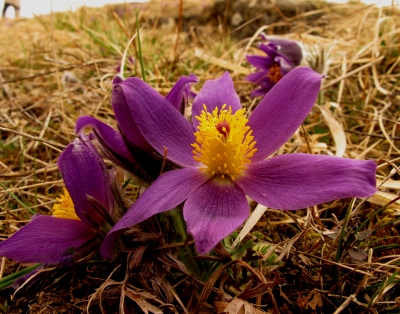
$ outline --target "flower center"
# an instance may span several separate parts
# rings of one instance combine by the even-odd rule
[[[276,64],[273,64],[270,68],[270,69],[267,76],[272,81],[270,82],[277,83],[282,77],[282,75],[280,70],[280,66]]]
[[[193,158],[204,165],[200,170],[206,171],[213,176],[219,176],[223,179],[227,176],[233,180],[247,167],[245,166],[251,162],[251,158],[257,150],[252,132],[249,126],[246,125],[248,121],[245,115],[245,108],[241,109],[232,114],[232,109],[229,105],[228,110],[224,104],[221,109],[215,108],[211,113],[207,111],[207,107],[203,105],[204,109],[196,118],[200,123],[197,127],[198,131],[194,133],[196,138],[196,142],[192,144],[193,150]]]
[[[80,220],[78,216],[76,214],[73,202],[66,188],[63,188],[64,192],[64,195],[60,193],[60,198],[56,198],[59,203],[60,204],[54,204],[53,207],[53,211],[52,216],[54,217],[68,219]]]

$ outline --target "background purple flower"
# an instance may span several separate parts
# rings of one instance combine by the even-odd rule
[[[268,38],[262,35],[262,39],[268,41],[267,45],[262,43],[259,45],[259,49],[266,53],[266,56],[253,56],[247,55],[246,58],[250,64],[257,68],[258,71],[247,76],[247,80],[261,87],[251,92],[251,97],[263,96],[284,76],[300,64],[302,57],[302,49],[296,42],[288,40],[275,38]]]
[[[68,194],[61,197],[66,203],[56,207],[55,216],[37,215],[33,216],[31,221],[8,239],[0,243],[0,255],[24,263],[34,263],[53,264],[57,263],[68,264],[74,259],[78,258],[100,245],[101,241],[99,235],[108,231],[111,227],[110,217],[114,209],[114,198],[111,191],[109,173],[102,159],[91,143],[86,143],[76,138],[73,143],[69,144],[58,160],[58,166],[63,176],[64,182],[72,202],[68,198]],[[66,208],[67,214],[63,214],[63,206],[68,206],[69,202],[74,204],[74,209]],[[66,216],[71,218],[61,218]]]

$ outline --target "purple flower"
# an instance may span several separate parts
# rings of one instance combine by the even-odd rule
[[[114,198],[111,191],[110,180],[107,168],[100,156],[91,143],[86,143],[76,138],[73,143],[69,144],[58,160],[58,166],[62,174],[66,188],[58,200],[60,203],[54,205],[52,216],[38,215],[33,216],[31,221],[8,239],[0,243],[0,255],[24,263],[35,263],[52,264],[59,263],[67,265],[77,258],[99,246],[101,242],[99,235],[106,233],[114,223],[109,220],[114,208]]]
[[[98,140],[100,151],[108,158],[116,164],[132,173],[136,174],[140,177],[146,179],[154,179],[159,175],[161,168],[162,158],[155,158],[153,148],[143,136],[136,123],[134,117],[135,113],[131,112],[124,94],[122,93],[112,94],[112,103],[118,125],[119,131],[93,117],[87,116],[80,117],[77,121],[75,130],[77,134],[82,134],[85,128],[90,127],[94,129],[89,138]],[[189,99],[194,96],[190,89],[190,85],[198,82],[198,79],[193,75],[181,77],[165,98],[164,102],[170,107],[174,108],[183,114]],[[120,77],[116,77],[113,82],[114,86],[124,82]],[[125,82],[129,82],[132,78],[128,78]],[[150,102],[146,104],[151,107],[152,105]]]
[[[266,38],[263,34],[262,39],[268,41],[268,44],[260,44],[259,48],[268,55],[266,56],[246,56],[249,63],[258,69],[258,71],[247,76],[246,79],[251,82],[262,87],[255,90],[251,93],[251,97],[263,96],[284,76],[300,64],[302,57],[302,51],[300,46],[296,42],[283,39]]]
[[[306,67],[299,67],[288,74],[264,97],[248,119],[228,73],[215,80],[207,81],[195,99],[193,105],[193,125],[171,107],[163,97],[148,85],[138,78],[127,80],[115,85],[113,93],[127,101],[130,109],[134,113],[137,126],[148,141],[161,154],[166,146],[168,153],[167,158],[182,167],[162,174],[138,199],[107,235],[101,249],[103,256],[110,258],[112,244],[126,229],[156,214],[173,208],[184,202],[183,214],[188,230],[194,237],[197,249],[200,254],[208,252],[221,240],[243,223],[249,214],[249,207],[245,195],[249,195],[255,201],[268,207],[289,210],[299,209],[345,197],[367,197],[376,192],[375,181],[376,164],[372,161],[361,161],[323,155],[291,154],[269,157],[291,137],[309,113],[319,92],[322,76]]]

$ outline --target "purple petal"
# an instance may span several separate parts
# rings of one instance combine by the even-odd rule
[[[195,138],[192,125],[162,96],[150,86],[138,78],[128,78],[122,83],[114,85],[113,92],[113,96],[119,99],[118,103],[124,103],[128,105],[137,125],[145,138],[162,156],[166,147],[167,150],[167,158],[180,165],[188,167],[196,166],[197,162],[193,158],[192,149],[191,144],[195,142]]]
[[[264,70],[271,67],[276,62],[271,57],[267,56],[256,56],[258,55],[253,56],[247,55],[246,57],[248,62],[255,67],[259,69],[264,69]]]
[[[302,58],[302,50],[300,46],[294,41],[282,39],[267,38],[268,42],[278,47],[277,52],[282,55],[286,57],[294,66],[298,66],[301,62]]]
[[[114,201],[110,185],[110,180],[108,171],[102,159],[96,150],[90,142],[84,143],[80,139],[75,139],[65,150],[60,156],[57,163],[60,171],[62,173],[65,185],[73,201],[77,216],[85,223],[90,226],[94,227],[98,224],[103,224],[107,222],[104,218],[104,213],[100,212],[98,206],[94,206],[93,202],[88,199],[88,196],[92,198],[106,210],[110,215],[113,211]]]
[[[249,206],[242,190],[230,182],[219,182],[216,180],[210,180],[197,189],[190,195],[185,203],[183,211],[185,222],[186,220],[188,232],[193,235],[198,253],[204,254],[210,251],[224,238],[234,231],[240,225],[245,221],[249,214]]]
[[[77,120],[76,133],[80,133],[82,138],[83,130],[86,127],[91,127],[94,129],[94,133],[89,134],[97,140],[99,148],[105,157],[109,158],[113,162],[128,171],[136,175],[140,178],[146,181],[152,180],[153,181],[157,178],[161,170],[161,162],[154,154],[154,150],[146,150],[132,143],[129,143],[120,133],[109,126],[92,117],[81,117]]]
[[[221,108],[225,104],[232,107],[232,111],[233,113],[242,108],[239,97],[235,91],[233,82],[228,72],[225,72],[220,78],[213,80],[208,80],[204,85],[198,94],[193,103],[192,110],[192,122],[195,128],[199,125],[199,121],[195,117],[201,114],[204,104],[207,108],[210,113],[215,107]]]
[[[263,97],[270,91],[274,84],[274,83],[271,82],[271,87],[261,88],[257,89],[252,91],[250,95],[251,98],[259,97]]]
[[[248,124],[252,129],[258,150],[254,156],[252,161],[259,161],[264,159],[273,153],[291,137],[304,120],[312,108],[319,92],[321,83],[322,75],[319,74],[306,67],[300,67],[291,71],[278,82],[265,96],[251,115]]]
[[[197,77],[195,75],[191,74],[189,77],[185,76],[181,77],[173,87],[166,97],[166,98],[178,111],[182,112],[182,106],[184,109],[187,105],[187,101],[190,95],[190,84],[193,83],[197,83],[198,81]]]
[[[261,88],[266,91],[262,94],[263,97],[270,89],[271,91],[272,87],[277,83],[272,82],[268,76],[268,71],[258,71],[260,72],[256,72],[247,76],[246,79],[255,83],[261,87]],[[252,96],[250,97],[254,97],[256,96]],[[259,96],[261,96],[260,95],[256,95]]]
[[[67,258],[81,255],[89,248],[86,244],[90,241],[95,238],[96,234],[90,227],[86,226],[83,222],[76,220],[57,218],[48,216],[38,215],[33,217],[31,221],[8,239],[0,243],[0,255],[23,263],[32,263],[55,264]]]
[[[294,69],[294,67],[292,63],[283,56],[277,56],[276,58],[275,56],[275,61],[279,64],[280,68],[281,75],[284,76],[292,70]]]
[[[150,145],[144,137],[140,131],[133,117],[127,100],[124,93],[120,88],[115,88],[118,86],[124,86],[130,78],[124,81],[118,76],[116,76],[113,81],[112,104],[114,111],[115,117],[118,123],[119,127],[121,131],[124,135],[128,142],[132,143],[133,145],[138,146],[144,149],[144,150],[151,151],[152,149]]]
[[[121,134],[110,126],[92,117],[85,116],[78,118],[75,129],[75,133],[79,134],[83,132],[84,128],[89,127],[93,128],[102,150],[106,156],[108,158],[115,163],[120,166],[126,169],[126,170],[130,170],[129,164],[136,164],[137,162],[133,157],[129,150],[126,146],[123,138]]]
[[[276,45],[270,44],[260,44],[259,47],[259,49],[266,53],[271,59],[274,59],[277,54],[278,47]]]
[[[258,85],[261,85],[261,81],[265,79],[267,79],[270,81],[268,77],[268,72],[266,71],[257,71],[257,72],[250,74],[246,77],[246,80],[254,83]]]
[[[365,198],[370,196],[376,192],[375,181],[376,164],[372,161],[363,161],[323,155],[295,154],[287,154],[274,157],[261,162],[249,164],[244,176],[235,181],[251,198],[265,206],[278,209],[296,210],[342,198],[353,197]]]
[[[155,214],[170,210],[180,204],[195,190],[201,185],[210,179],[198,169],[190,168],[184,169],[173,170],[163,174],[144,192],[127,212],[111,230],[106,237],[101,248],[101,252],[104,257],[108,258],[112,258],[112,248],[115,242],[124,230],[145,220]]]

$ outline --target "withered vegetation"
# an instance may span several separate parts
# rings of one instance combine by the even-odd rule
[[[13,313],[269,313],[400,313],[400,203],[399,199],[400,117],[400,11],[392,7],[383,9],[362,5],[329,5],[318,3],[290,14],[275,5],[269,6],[270,24],[259,23],[265,8],[260,9],[260,17],[250,18],[245,4],[241,10],[244,20],[233,20],[236,1],[228,1],[224,10],[210,2],[185,1],[181,10],[178,1],[155,1],[139,6],[128,4],[97,9],[87,8],[30,19],[2,20],[0,24],[0,81],[1,85],[0,100],[0,238],[5,239],[26,224],[35,213],[49,214],[64,184],[56,166],[57,158],[65,146],[74,139],[74,123],[80,115],[92,115],[115,127],[115,123],[110,101],[112,81],[123,61],[123,76],[142,76],[136,39],[129,43],[137,31],[135,12],[137,6],[147,82],[163,94],[167,93],[180,76],[194,73],[201,82],[193,87],[197,92],[207,79],[214,79],[229,70],[242,103],[250,111],[258,104],[248,96],[254,87],[243,79],[253,70],[246,62],[245,55],[259,53],[256,47],[260,33],[277,34],[301,42],[309,53],[306,59],[316,68],[322,70],[324,64],[330,64],[318,102],[300,129],[278,153],[300,152],[329,154],[359,159],[372,159],[378,163],[378,193],[366,200],[344,199],[293,212],[262,208],[252,203],[251,208],[265,213],[234,247],[235,233],[208,256],[195,256],[192,238],[182,239],[174,230],[170,214],[156,216],[130,230],[126,236],[129,250],[122,251],[112,263],[95,254],[69,268],[45,268],[18,290],[7,287],[0,291],[0,312]],[[0,279],[27,266],[2,258]],[[139,186],[130,183],[125,189],[132,202]]]

